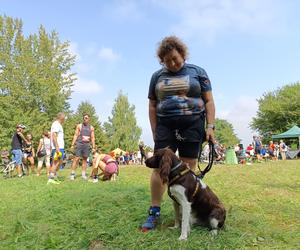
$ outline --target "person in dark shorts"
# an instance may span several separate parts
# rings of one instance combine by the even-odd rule
[[[163,39],[160,43],[157,51],[157,55],[162,66],[162,68],[154,73],[151,79],[148,96],[149,102],[149,116],[153,137],[155,143],[154,150],[156,150],[167,147],[171,148],[174,152],[178,150],[180,159],[189,165],[191,169],[195,168],[201,144],[205,140],[214,140],[215,107],[212,92],[211,83],[205,70],[195,65],[186,63],[188,52],[186,45],[178,38],[174,36],[170,36]],[[153,170],[150,182],[151,190],[151,204],[146,222],[142,226],[142,231],[154,229],[160,217],[160,205],[166,188],[162,183],[157,170]]]
[[[19,123],[16,127],[16,131],[13,136],[12,139],[11,145],[12,149],[13,161],[15,161],[16,167],[17,172],[19,177],[22,177],[23,175],[22,169],[21,167],[23,155],[22,150],[22,146],[23,144],[28,142],[24,136],[23,133],[25,128],[27,128],[24,125],[20,124]]]
[[[23,146],[23,162],[25,166],[27,165],[27,161],[29,161],[32,173],[35,173],[35,160],[34,162],[35,155],[35,151],[33,145],[33,141],[32,135],[31,133],[27,133],[26,137],[27,141],[27,143],[24,143]],[[27,167],[27,173],[29,176],[28,165]]]
[[[141,164],[142,166],[145,159],[146,161],[146,153],[144,147],[144,143],[141,141],[139,144],[139,148],[141,156]]]
[[[91,143],[93,152],[95,149],[95,144],[94,127],[90,125],[90,118],[89,114],[85,113],[83,115],[83,121],[82,123],[77,125],[76,128],[71,147],[73,150],[76,142],[75,152],[75,156],[72,163],[72,169],[70,177],[71,180],[74,180],[76,175],[75,176],[75,171],[78,164],[80,158],[82,158],[82,179],[87,180],[86,172],[87,164],[87,160],[90,154]]]

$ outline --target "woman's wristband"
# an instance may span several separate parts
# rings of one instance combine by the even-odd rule
[[[215,125],[213,124],[209,124],[209,122],[206,126],[207,129],[213,129],[214,130],[215,129]]]

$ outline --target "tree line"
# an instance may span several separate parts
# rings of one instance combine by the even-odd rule
[[[82,113],[86,112],[90,114],[91,118],[91,122],[95,128],[96,138],[96,142],[99,147],[106,151],[116,147],[120,147],[129,151],[137,150],[141,133],[141,129],[137,126],[135,115],[135,107],[130,104],[126,95],[120,92],[115,102],[112,113],[112,117],[104,124],[101,123],[92,104],[87,101],[81,103],[75,112],[71,110],[69,102],[76,75],[72,70],[76,58],[69,51],[69,42],[60,40],[58,34],[54,31],[48,33],[43,26],[40,26],[37,33],[26,36],[23,33],[23,24],[21,20],[5,16],[0,16],[0,118],[0,148],[10,148],[11,138],[15,130],[16,124],[23,123],[27,126],[27,131],[33,134],[36,142],[44,130],[49,130],[52,122],[58,112],[65,112],[68,118],[65,125],[65,134],[66,146],[68,147],[72,139],[75,129],[76,124],[82,122]]]
[[[289,129],[293,126],[296,125],[300,126],[300,82],[296,82],[284,86],[275,90],[264,93],[258,100],[259,107],[256,116],[252,120],[250,124],[251,128],[259,132],[259,134],[264,135],[265,141],[270,140],[272,135],[278,134],[283,132]]]

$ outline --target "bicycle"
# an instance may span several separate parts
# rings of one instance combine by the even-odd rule
[[[3,174],[3,177],[8,178],[12,178],[13,176],[14,171],[16,168],[16,161],[12,161],[8,162],[4,162],[0,163],[0,173]],[[26,173],[25,167],[23,163],[22,162],[21,167],[22,167],[23,175],[27,174]]]

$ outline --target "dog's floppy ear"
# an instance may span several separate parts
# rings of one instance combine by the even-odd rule
[[[159,167],[160,169],[160,176],[162,180],[163,183],[167,183],[169,179],[168,177],[169,177],[170,172],[172,164],[172,158],[171,151],[166,149],[160,161]]]
[[[145,165],[149,168],[158,168],[157,164],[156,163],[155,156],[153,156],[151,157],[146,159],[145,161]]]

